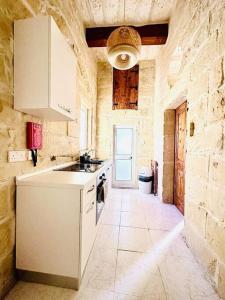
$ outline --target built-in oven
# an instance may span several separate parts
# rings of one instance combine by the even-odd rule
[[[104,172],[102,173],[100,173],[97,178],[97,186],[96,203],[96,224],[97,224],[102,212],[104,206],[108,191],[108,184],[106,176]]]

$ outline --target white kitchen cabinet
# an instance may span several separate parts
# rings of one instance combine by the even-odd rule
[[[29,271],[35,274],[49,274],[73,279],[74,288],[78,284],[79,274],[79,262],[80,250],[79,246],[80,218],[80,190],[74,189],[66,189],[35,185],[35,186],[22,185],[17,187],[16,236],[16,269]]]
[[[50,173],[46,173],[29,177],[21,180],[17,180],[17,195],[16,204],[17,208],[16,217],[16,267],[20,273],[21,279],[65,287],[78,289],[96,236],[98,226],[96,224],[96,175],[92,174],[85,174],[70,172],[59,172],[53,171]]]
[[[14,108],[19,111],[43,118],[47,120],[54,121],[75,120],[76,98],[76,58],[74,52],[65,39],[51,16],[39,16],[32,18],[24,19],[15,21],[14,26]]]
[[[105,173],[110,172],[112,163],[108,162],[104,166],[94,173],[90,173],[63,171],[53,171],[54,167],[50,170],[46,171],[40,171],[40,174],[27,175],[17,178],[16,217],[16,267],[19,272],[21,279],[30,281],[43,283],[65,287],[78,289],[99,228],[101,223],[101,217],[96,225],[97,202],[96,191],[97,178],[100,173]],[[65,166],[57,166],[58,170]],[[70,163],[65,165],[68,166],[74,163]]]

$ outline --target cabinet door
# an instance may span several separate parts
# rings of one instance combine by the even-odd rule
[[[96,178],[95,178],[89,182],[82,191],[82,197],[81,212],[83,212],[83,211],[90,202],[92,199],[96,199]]]
[[[39,16],[35,18],[16,20],[14,24],[14,108],[17,110],[34,114],[31,110],[45,109],[48,105],[48,95],[49,91],[48,80],[49,74],[48,63],[49,55],[48,51],[49,39],[48,30],[49,22],[49,18],[44,16]]]
[[[66,41],[64,37],[55,23],[53,19],[51,19],[51,35],[50,44],[51,42],[50,51],[50,68],[51,72],[50,79],[51,84],[50,97],[50,106],[62,113],[66,115],[75,119],[76,83],[76,59],[73,51]]]
[[[81,275],[82,275],[86,265],[89,256],[93,245],[96,233],[96,200],[94,196],[91,201],[86,205],[81,216],[81,223],[82,221],[81,228]]]

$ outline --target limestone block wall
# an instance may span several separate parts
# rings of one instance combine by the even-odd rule
[[[162,178],[163,176],[162,185],[163,183],[162,190],[162,199],[164,203],[168,203],[173,204],[173,196],[174,188],[173,184],[174,180],[174,159],[175,147],[174,143],[175,137],[174,139],[175,127],[175,110],[169,109],[167,110],[166,110],[164,114],[163,138],[163,171]]]
[[[137,169],[142,166],[150,166],[151,160],[153,157],[153,125],[154,103],[155,64],[155,63],[152,59],[152,61],[140,61],[139,66],[139,79],[138,110],[112,110],[112,67],[107,63],[98,63],[97,101],[97,156],[104,159],[108,158],[112,159],[113,155],[113,125],[129,125],[136,126],[137,136],[136,163]]]
[[[39,153],[37,170],[53,165],[71,160],[71,156],[76,157],[79,153],[79,119],[80,103],[84,101],[93,112],[92,144],[91,147],[95,148],[95,117],[96,95],[96,63],[91,53],[86,44],[83,25],[80,20],[76,6],[76,1],[69,0],[65,1],[61,0],[46,1],[38,0],[1,0],[0,3],[0,299],[4,295],[13,283],[14,279],[15,260],[14,257],[15,235],[15,176],[34,171],[31,161],[12,163],[7,163],[7,151],[11,150],[26,149],[26,142],[25,133],[27,121],[34,121],[42,123],[44,132],[43,149]],[[75,122],[49,122],[43,121],[29,115],[18,112],[13,109],[13,20],[18,19],[35,16],[38,14],[47,15],[52,15],[58,25],[70,44],[74,46],[74,50],[78,58],[78,76],[77,81],[78,85],[77,98],[77,118]],[[56,156],[56,160],[51,162],[50,158],[52,155]]]
[[[173,10],[170,22],[169,37],[166,45],[161,51],[156,63],[156,96],[157,102],[155,106],[155,129],[158,133],[155,137],[154,150],[155,159],[159,161],[159,187],[163,187],[163,142],[164,112],[168,109],[173,109],[186,100],[188,101],[186,151],[185,198],[185,229],[187,240],[194,253],[205,269],[219,292],[220,296],[225,300],[225,137],[225,82],[224,78],[225,70],[225,4],[223,0],[193,1],[178,0]],[[175,52],[177,56],[177,62],[178,68],[175,75],[170,65]],[[190,122],[195,124],[194,136],[190,136]],[[160,195],[163,192],[161,188]]]

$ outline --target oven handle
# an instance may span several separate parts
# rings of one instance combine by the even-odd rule
[[[107,179],[105,178],[103,179],[98,183],[97,188],[100,186],[104,186],[106,183]]]
[[[93,186],[86,192],[88,193],[93,191],[95,187],[95,185],[91,185]]]

